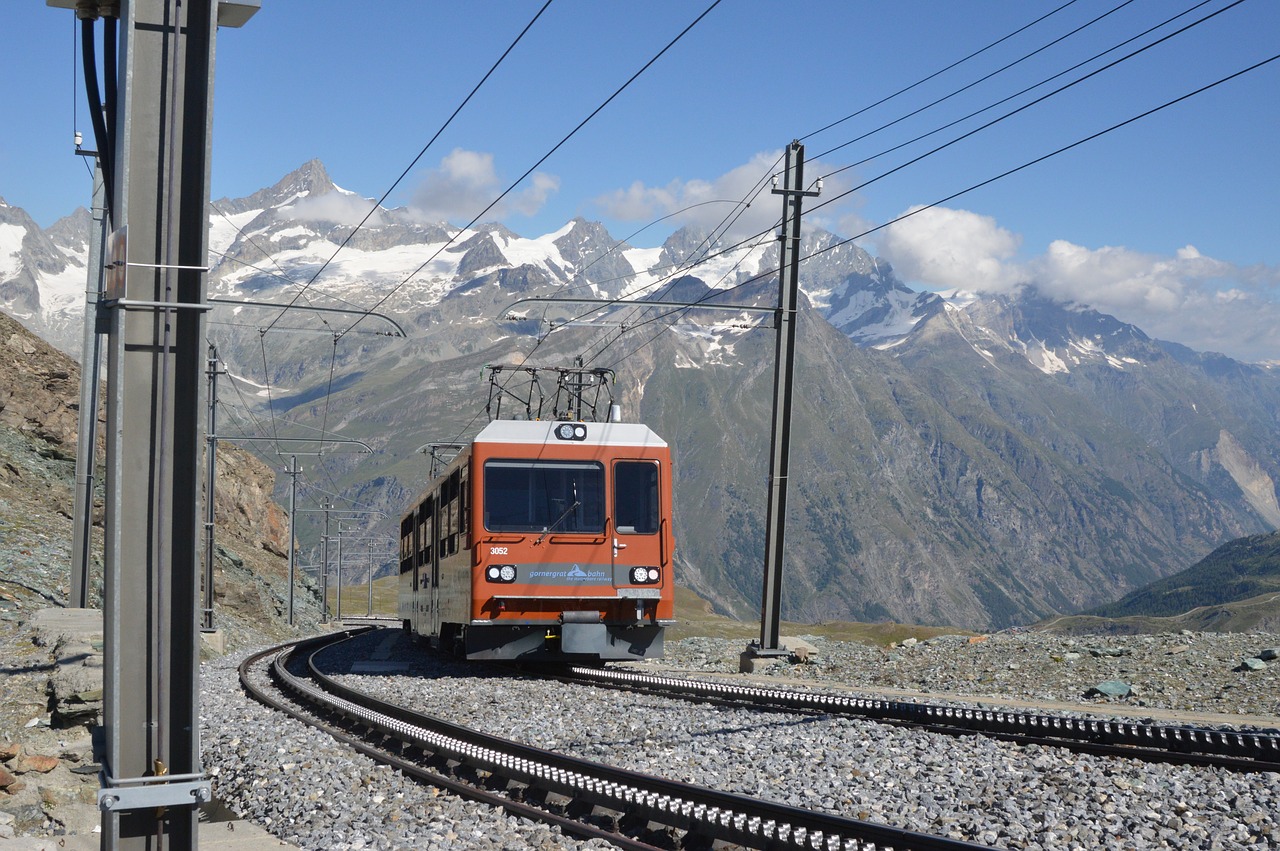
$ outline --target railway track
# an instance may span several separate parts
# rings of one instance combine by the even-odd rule
[[[257,700],[325,730],[365,754],[421,780],[524,816],[555,824],[571,836],[604,839],[626,849],[711,847],[845,849],[920,849],[926,851],[981,848],[985,846],[742,796],[615,768],[521,744],[473,730],[365,695],[321,673],[314,661],[315,654],[358,633],[354,631],[274,648],[247,658],[239,669],[242,687]],[[255,672],[265,665],[276,689],[266,687]]]
[[[982,735],[1022,745],[1040,745],[1105,756],[1251,772],[1280,772],[1280,733],[1230,731],[1220,729],[958,707],[953,705],[871,698],[726,683],[588,667],[572,667],[562,681],[627,690],[670,698],[785,712],[848,716],[950,735]]]

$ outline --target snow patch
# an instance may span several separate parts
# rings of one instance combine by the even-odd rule
[[[4,223],[0,225],[0,279],[6,279],[14,276],[22,271],[21,250],[26,231],[24,227],[17,225]]]

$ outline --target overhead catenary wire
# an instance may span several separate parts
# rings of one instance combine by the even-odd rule
[[[803,262],[849,244],[925,211],[949,202],[998,181],[1157,113],[1279,60],[1280,54],[1276,54],[1208,84],[1061,147],[927,204],[915,208],[895,218],[833,243],[799,258],[796,262]],[[731,290],[779,273],[779,269],[775,268],[738,283]],[[657,321],[664,317],[656,317],[641,324]],[[646,345],[659,335],[655,335],[643,345]],[[620,361],[615,361],[610,367],[616,366]],[[672,311],[691,308],[678,308]]]
[[[546,0],[534,16],[462,101],[387,190],[383,194],[361,221],[343,240],[330,257],[312,276],[310,280],[303,286],[302,293],[307,290],[357,233],[380,208],[382,204],[438,139],[461,111],[502,63],[550,5],[553,0]]]
[[[819,159],[891,127],[943,103],[1007,71],[1025,61],[1079,33],[1129,5],[1136,0],[1124,0],[1119,5],[1115,6],[1072,30],[1058,37],[988,73],[916,109],[865,132],[858,136],[815,155],[813,159]],[[1048,79],[1051,80],[1092,60],[1086,60]],[[986,107],[983,111],[1008,100],[1014,95]],[[1204,0],[1198,5],[1203,5],[1213,0]],[[937,132],[950,124],[931,132]],[[1019,94],[1029,90],[1024,88]],[[1045,81],[1035,85],[1043,85]],[[1114,47],[1108,50],[1119,49]]]
[[[979,115],[1057,79],[1129,44],[1208,4],[1215,0],[1202,0],[1193,6],[1154,25],[1135,35],[1016,92],[920,135],[857,161],[825,172],[823,178],[828,178],[908,146]],[[927,156],[995,124],[1070,88],[1098,74],[1202,23],[1244,1],[1236,0],[1232,4],[1216,11],[1148,45],[1095,70],[1002,116],[925,154]],[[864,139],[896,122],[891,122],[851,140],[844,142],[817,155],[816,160]],[[864,184],[852,190],[863,188]]]
[[[473,226],[510,193],[602,111],[722,2],[722,0],[714,0],[709,6],[599,105],[476,215],[456,234],[434,252],[410,274],[377,301],[371,310],[376,310],[415,277],[456,240],[458,236]]]
[[[472,226],[529,176],[535,170],[574,136],[656,62],[712,11],[722,0],[714,0],[710,5],[576,126],[474,217],[467,225],[433,253],[408,276],[384,295],[368,310],[370,314],[380,307],[456,240],[458,235]],[[357,326],[364,317],[362,316],[335,337],[335,341]],[[264,349],[264,374],[266,371],[265,348]],[[325,407],[330,403],[326,394]],[[310,282],[302,288],[304,293]]]
[[[1106,71],[1178,36],[1245,2],[1245,0],[1235,0],[1229,4],[1161,37],[1026,103],[878,175],[858,185],[815,204],[810,211],[816,211],[924,159],[1010,118]],[[833,171],[826,175],[837,173]]]
[[[924,158],[940,151],[960,141],[969,136],[982,131],[1016,114],[1021,111],[1061,92],[1071,87],[1080,82],[1109,69],[1114,66],[1143,52],[1148,49],[1157,45],[1194,27],[1243,2],[1243,0],[1235,0],[1235,2],[1203,17],[1153,42],[1118,59],[1087,74],[1068,84],[1063,86],[1004,115],[967,133],[917,157],[912,160],[871,179],[847,191],[827,199],[813,207],[810,211],[816,210],[828,205],[872,183],[898,171]],[[1042,85],[1046,82],[1080,67],[1090,61],[1113,51],[1161,27],[1166,25],[1172,21],[1184,16],[1192,11],[1201,7],[1212,0],[1203,0],[1203,2],[1199,3],[1187,10],[1171,17],[1159,24],[1146,30],[1138,35],[1130,38],[1117,45],[1110,48],[1081,63],[1078,63],[1065,71],[1059,73],[1036,85],[1023,90],[1024,92]],[[632,330],[640,325],[648,324],[651,321],[675,314],[683,315],[684,311],[680,309],[674,309],[665,312],[656,317],[641,323],[623,329],[617,332],[605,332],[606,339],[610,333],[616,333],[612,340],[604,344],[602,348],[593,355],[591,357],[593,361],[603,353],[603,351],[624,337],[628,330]],[[578,316],[578,320],[582,318],[598,311],[601,308],[594,308]],[[840,172],[851,166],[827,172],[822,176],[826,177]],[[952,122],[937,130],[932,131],[924,136],[931,135],[946,127],[951,126],[959,122]],[[992,106],[1005,102],[1012,98],[1006,98],[977,112],[992,108]],[[712,290],[708,297],[721,294],[724,290]],[[735,250],[746,242],[745,240],[734,245]],[[1127,4],[1127,0],[1118,7],[1114,7],[1111,11],[1113,12],[1117,9]],[[1095,22],[1106,15],[1104,15],[1094,18],[1090,23]],[[1079,31],[1083,27],[1077,27],[1072,33]],[[947,68],[955,67],[958,63],[954,63]],[[591,343],[588,348],[598,345],[595,343]],[[1011,67],[1014,63],[1010,63],[1004,67]],[[1059,37],[1054,43],[1062,40]],[[870,134],[864,134],[860,139]],[[900,145],[889,150],[896,149]],[[844,146],[840,145],[837,149]],[[834,126],[835,123],[829,126]],[[537,347],[535,344],[535,351]],[[1016,97],[1016,95],[1010,97]]]
[[[547,0],[490,68],[406,167],[392,184],[374,204],[359,223],[348,233],[330,256],[293,297],[280,313],[259,332],[261,337],[277,325],[284,315],[304,297],[318,278],[378,210],[386,199],[404,179],[461,111],[502,63],[549,6],[552,0]],[[265,341],[262,347],[264,379],[268,387],[268,397],[270,401],[270,376],[266,358]],[[336,343],[346,332],[360,322],[357,318],[347,329],[334,334],[334,357],[336,361]],[[330,396],[326,392],[325,407],[326,420]],[[274,433],[274,408],[269,402],[269,409],[273,422]],[[380,301],[370,311],[375,310],[384,302]]]
[[[956,61],[876,101],[799,138],[803,141],[852,119],[903,94],[910,91],[997,46],[1074,4],[1078,0],[1069,0],[1032,21]]]
[[[904,116],[887,123],[876,129],[863,134],[853,140],[838,145],[817,156],[819,157],[827,155],[834,151],[865,138],[874,133],[893,125],[926,109],[960,93],[987,79],[989,79],[997,74],[1014,66],[1055,44],[1059,43],[1073,35],[1094,24],[1128,5],[1134,0],[1123,0],[1125,1],[1066,33],[1051,40],[1045,44],[1011,62],[1006,64],[999,69],[988,74],[975,81],[955,90],[950,94],[934,101],[930,104],[913,111]],[[885,102],[909,90],[922,83],[958,66],[964,62],[997,45],[1015,35],[1044,20],[1051,15],[1065,8],[1072,3],[1067,3],[1047,14],[1038,18],[1009,34],[997,40],[957,61],[911,85],[903,88],[871,105],[875,106]],[[1203,0],[1200,4],[1167,20],[1161,24],[1151,28],[1138,36],[1131,38],[1120,44],[1098,54],[1082,63],[1078,63],[1070,68],[1047,79],[1051,80],[1085,64],[1108,52],[1113,51],[1126,44],[1177,18],[1213,0]],[[681,270],[697,265],[697,260],[691,262],[676,264],[672,267],[674,271],[664,279],[670,283],[663,292],[669,291],[669,287],[673,285]],[[897,149],[920,139],[941,131],[965,119],[960,119],[933,130],[915,139],[892,148],[875,156],[879,156]],[[807,135],[811,136],[830,128],[871,108],[869,106],[823,128]],[[625,328],[617,333],[613,340],[604,344],[603,348],[592,357],[596,357],[625,334]],[[761,234],[768,233],[768,231],[761,232],[733,245],[729,250],[735,250],[751,240],[756,240]],[[987,106],[972,114],[978,114],[1017,96],[1013,95]],[[827,177],[840,172],[854,166],[849,166],[834,170],[823,175]],[[757,194],[769,176],[767,173],[757,185]],[[592,309],[576,318],[580,319],[593,313],[598,309]],[[858,165],[875,158],[874,156],[854,164]],[[1018,93],[1019,95],[1037,86],[1032,86]],[[592,342],[588,347],[588,351],[597,344]],[[603,336],[607,338],[611,332],[606,332]],[[1035,85],[1043,85],[1047,80]],[[773,227],[777,226],[776,220]],[[634,311],[631,315],[635,315]]]

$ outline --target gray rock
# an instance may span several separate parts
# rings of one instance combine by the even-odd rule
[[[1129,684],[1118,680],[1109,680],[1098,683],[1085,692],[1085,697],[1129,698],[1133,692]]]

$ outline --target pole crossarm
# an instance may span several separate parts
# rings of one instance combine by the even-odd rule
[[[215,435],[210,439],[233,443],[237,441],[261,441],[278,443],[295,442],[329,443],[344,444],[357,444],[365,451],[371,454],[374,450],[367,444],[356,439],[280,437],[229,435]],[[279,454],[296,454],[280,452]],[[324,455],[322,451],[316,455]]]
[[[407,333],[395,320],[388,316],[377,312],[354,309],[323,307],[311,306],[285,305],[261,301],[214,297],[210,297],[205,301],[209,304],[223,304],[237,306],[281,310],[287,309],[292,310],[353,315],[368,316],[384,320],[395,328],[396,333],[388,336],[408,337]]]
[[[386,520],[387,516],[384,512],[373,510],[341,509],[329,507],[331,508],[311,509],[299,509],[296,513],[316,513],[339,514],[349,514],[376,515]],[[341,519],[349,519],[347,518],[338,518]]]
[[[522,319],[526,317],[511,317],[511,311],[518,305],[530,303],[555,304],[598,304],[602,307],[619,306],[652,307],[664,307],[719,310],[738,312],[744,311],[766,313],[776,313],[777,306],[745,305],[737,305],[708,302],[691,302],[656,300],[602,299],[596,298],[558,297],[531,297],[517,300],[506,307],[499,319]]]

